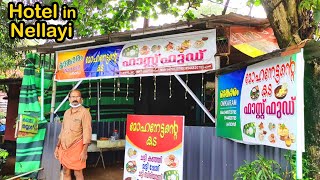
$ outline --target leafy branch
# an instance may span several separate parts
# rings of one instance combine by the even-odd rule
[[[284,156],[287,161],[286,167],[282,169],[280,165],[274,160],[269,160],[260,155],[257,155],[258,159],[253,161],[249,163],[249,162],[245,161],[245,164],[241,166],[235,171],[234,175],[234,179],[237,180],[239,179],[244,180],[270,180],[268,179],[276,180],[291,179],[296,180],[296,166],[295,155],[292,151],[288,151],[288,153],[284,155]],[[308,158],[304,157],[303,160],[303,179],[306,180],[314,180],[314,179],[310,177],[312,172],[314,172],[314,168],[313,167],[309,162]]]
[[[254,179],[265,180],[273,179],[274,180],[279,179],[277,180],[282,180],[281,176],[279,172],[281,168],[279,164],[276,161],[272,160],[268,160],[263,157],[264,156],[258,155],[258,159],[250,163],[249,164],[246,160],[244,165],[239,168],[239,170],[238,168],[234,174],[234,178],[235,180],[239,179],[244,180],[250,180]]]

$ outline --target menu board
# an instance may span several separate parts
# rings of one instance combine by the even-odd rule
[[[229,138],[255,144],[260,144],[293,150],[297,150],[297,131],[305,131],[298,126],[304,118],[297,118],[297,108],[303,108],[303,104],[297,104],[297,98],[303,97],[303,93],[297,91],[297,83],[302,80],[299,84],[303,84],[303,79],[297,77],[298,66],[297,61],[301,57],[301,53],[288,56],[280,57],[275,58],[255,64],[234,72],[219,76],[218,81],[218,106],[217,129],[217,136]]]
[[[184,128],[184,116],[171,116],[149,115],[128,115],[127,121],[126,134],[125,160],[124,167],[124,173],[123,180],[142,180],[146,179],[161,180],[183,180],[183,150]]]

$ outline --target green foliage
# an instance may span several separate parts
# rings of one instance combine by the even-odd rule
[[[217,15],[221,14],[223,10],[223,6],[221,4],[220,6],[215,3],[209,2],[203,2],[200,7],[196,9],[191,9],[188,11],[192,11],[193,14],[195,18],[207,17],[208,16]],[[228,12],[230,12],[234,11],[234,9],[228,9]],[[186,18],[181,18],[184,20],[186,20]]]
[[[2,112],[0,112],[0,119],[6,118],[6,113]]]
[[[319,0],[303,0],[305,1],[301,1],[301,3],[299,5],[300,10],[304,10],[308,11],[309,10],[313,11],[313,18],[314,22],[312,22],[316,25],[319,25],[320,21],[320,5]]]
[[[8,150],[2,149],[0,147],[0,173],[1,171],[3,166],[6,162],[6,160],[9,154],[7,151]]]
[[[319,10],[320,6],[319,0],[302,0],[304,1],[300,1],[299,6],[300,10],[314,10],[315,12]],[[263,4],[261,3],[267,0],[248,0],[247,3],[248,6],[254,5],[255,6],[259,6]]]
[[[299,5],[301,9],[306,10],[319,10],[320,6],[320,4],[318,0],[303,0],[305,1],[301,1],[301,3]]]
[[[0,158],[5,159],[6,159],[9,154],[7,151],[8,150],[2,149],[0,147]]]
[[[9,21],[7,18],[7,4],[3,2],[1,3],[0,4],[0,73],[4,72],[5,70],[14,68],[17,64],[17,59],[19,59],[20,55],[15,52],[14,49],[18,43],[20,39],[11,39],[9,36]]]
[[[250,5],[259,6],[261,5],[261,0],[248,0],[247,2],[247,6],[252,6]]]
[[[186,19],[191,20],[195,19],[196,18],[192,11],[190,10],[189,10],[185,13],[184,17],[185,15]]]
[[[84,37],[99,34],[108,34],[114,32],[119,32],[119,31],[132,29],[132,22],[136,20],[140,17],[143,17],[147,19],[157,19],[160,14],[171,14],[177,17],[181,14],[183,14],[183,17],[189,20],[195,19],[193,12],[189,10],[199,8],[203,0],[134,0],[130,1],[126,0],[113,1],[107,0],[75,0],[70,2],[61,0],[54,0],[48,1],[44,1],[48,3],[54,2],[58,2],[59,4],[68,3],[68,5],[74,7],[78,9],[78,18],[75,22],[76,36],[80,37]],[[217,1],[222,2],[222,0]]]
[[[280,166],[276,161],[272,160],[268,160],[263,157],[264,156],[258,155],[258,159],[250,163],[249,164],[246,160],[244,165],[240,166],[240,168],[236,170],[234,174],[234,178],[235,180],[239,179],[244,180],[270,180],[270,179],[274,180],[278,179],[280,180],[282,179],[279,173],[277,172],[280,170]]]
[[[309,41],[304,48],[305,71],[304,76],[304,94],[305,106],[304,111],[305,118],[304,116],[305,122],[305,141],[306,153],[308,157],[309,163],[311,163],[312,167],[316,171],[312,171],[311,174],[315,179],[320,179],[320,137],[319,139],[320,133],[320,102],[319,104],[320,98],[320,80],[319,82],[320,76],[320,42],[313,41]]]
[[[285,158],[288,162],[290,164],[291,170],[292,171],[288,171],[284,172],[284,177],[288,177],[291,179],[296,180],[296,155],[294,152],[290,151],[289,150],[287,154],[285,154]],[[303,167],[302,165],[303,171],[303,180],[314,180],[314,178],[311,178],[311,173],[314,172],[314,169],[313,169],[311,164],[308,158],[307,157],[303,157],[302,161]]]
[[[137,20],[137,18],[142,17],[149,19],[157,19],[160,14],[171,14],[177,17],[184,15],[180,17],[189,20],[195,19],[196,17],[191,9],[198,9],[204,0],[130,0],[132,1],[124,0],[72,0],[74,1],[66,0],[43,0],[38,2],[49,5],[53,2],[57,2],[61,6],[66,3],[68,6],[77,8],[78,12],[78,18],[74,21],[75,31],[75,37],[86,37],[101,34],[108,34],[125,30],[133,29],[132,22]],[[17,54],[14,49],[19,43],[23,43],[18,39],[9,39],[9,29],[8,25],[9,21],[7,18],[7,4],[3,1],[0,5],[0,72],[17,67],[17,64],[21,64],[21,55]],[[30,5],[34,4],[35,0],[26,1],[18,0],[14,2],[22,2],[26,5]],[[224,0],[215,0],[220,3]]]
[[[300,19],[299,26],[302,26],[298,29],[300,29],[300,36],[303,40],[306,38],[310,38],[310,35],[315,35],[315,37],[318,41],[320,38],[320,29],[319,31],[320,23],[320,4],[319,0],[304,0],[300,1],[296,1],[298,7],[296,11],[300,11],[300,16],[304,16],[303,17],[299,17]],[[261,0],[248,0],[247,2],[247,6],[253,6],[251,5],[258,6],[264,4],[264,6],[272,9],[277,7],[273,7],[279,5],[278,2],[282,3],[286,3],[284,2],[279,1],[271,0],[273,1]]]
[[[294,152],[290,151],[288,151],[288,153],[284,155],[284,156],[287,161],[287,166],[285,167],[281,167],[276,161],[272,160],[268,160],[263,157],[264,156],[258,155],[257,154],[258,159],[249,163],[245,160],[245,164],[241,166],[236,170],[234,174],[234,178],[235,180],[239,179],[244,180],[267,180],[271,179],[274,180],[278,179],[280,180],[285,179],[289,179],[296,180],[296,157]],[[303,157],[303,179],[306,180],[313,180],[315,179],[310,177],[313,171],[314,173],[314,168],[311,164],[309,159],[307,157]]]
[[[195,19],[196,17],[193,10],[201,7],[203,0],[129,0],[78,0],[71,1],[67,0],[42,0],[41,2],[46,5],[50,5],[51,3],[56,2],[60,5],[66,4],[70,7],[75,7],[78,11],[78,18],[74,21],[75,31],[75,37],[86,37],[101,34],[108,34],[125,30],[133,29],[132,22],[136,21],[139,17],[143,17],[147,19],[157,19],[162,14],[171,14],[182,19],[191,20]],[[19,0],[15,2],[24,2],[25,5],[30,5],[34,4],[35,0],[27,1]],[[223,0],[212,0],[218,3],[223,3]],[[6,19],[5,15],[2,19]],[[2,33],[5,35],[9,33]]]
[[[0,147],[0,179],[7,179],[6,176],[2,176],[1,173],[1,171],[3,167],[6,162],[7,158],[9,154],[7,151],[8,150],[2,149]]]
[[[41,0],[42,3],[48,5],[55,1],[60,5],[65,4],[78,9],[78,19],[74,21],[76,37],[86,37],[101,34],[106,34],[133,29],[132,22],[136,21],[138,17],[143,17],[147,19],[157,19],[162,14],[171,14],[182,19],[191,20],[200,16],[196,14],[195,10],[201,9],[204,5],[203,0],[116,0],[72,0]],[[0,71],[13,68],[20,63],[20,56],[13,51],[19,41],[17,38],[13,40],[8,37],[8,33],[7,6],[3,1],[0,6]],[[299,3],[300,9],[314,10],[313,16],[316,22],[320,21],[320,11],[316,11],[319,9],[318,0],[304,0]],[[253,5],[257,6],[262,4],[266,0],[248,0],[248,5]],[[22,2],[32,4],[36,1],[35,0],[31,0]],[[223,3],[223,0],[213,0],[214,2]],[[315,33],[316,35],[320,35],[318,28]],[[210,16],[212,14],[205,14]],[[23,0],[18,0],[18,2]]]

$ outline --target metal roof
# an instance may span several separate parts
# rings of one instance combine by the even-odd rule
[[[190,21],[180,21],[176,23],[169,24],[165,24],[161,26],[154,26],[143,29],[143,28],[128,31],[112,33],[111,34],[95,36],[78,39],[69,40],[62,43],[49,43],[42,45],[33,46],[25,47],[19,47],[15,49],[18,51],[22,51],[35,50],[40,53],[53,53],[56,51],[79,48],[84,47],[100,45],[132,40],[143,39],[143,38],[160,36],[185,32],[199,31],[208,29],[223,28],[231,26],[241,26],[262,27],[266,27],[270,25],[268,19],[255,18],[248,16],[241,15],[233,13],[229,13],[231,14],[217,16],[213,15],[209,17],[202,18]]]

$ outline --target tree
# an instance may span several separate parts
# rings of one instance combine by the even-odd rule
[[[71,6],[78,8],[78,18],[75,22],[76,36],[80,37],[96,35],[97,34],[108,34],[114,32],[118,32],[122,30],[127,30],[132,29],[131,22],[136,20],[139,17],[143,17],[146,19],[157,19],[160,14],[171,14],[178,17],[182,12],[182,16],[187,19],[194,19],[195,17],[191,9],[199,8],[203,0],[134,0],[130,1],[126,0],[111,1],[107,0],[94,0],[96,1],[88,0],[75,0],[71,2],[60,0],[49,0],[45,3],[57,2],[60,4],[67,3]],[[222,2],[224,0],[215,0],[218,2]]]
[[[280,0],[249,0],[248,4],[261,5],[263,6],[266,12],[268,19],[276,37],[280,48],[284,48],[301,43],[304,39],[312,39],[314,35],[318,35],[319,30],[318,30],[320,18],[320,5],[317,0],[288,0],[284,1]]]
[[[20,57],[18,53],[14,51],[14,47],[19,43],[19,39],[10,39],[9,36],[9,22],[7,18],[7,4],[3,2],[0,0],[0,73],[2,73],[8,69],[11,69],[16,66],[19,62],[17,61]]]
[[[320,142],[319,138],[320,134],[320,107],[319,102],[320,98],[319,94],[320,90],[320,43],[310,39],[319,40],[320,5],[318,0],[285,0],[287,1],[279,0],[249,0],[248,4],[258,5],[262,4],[267,14],[268,19],[276,37],[280,48],[286,48],[290,46],[300,44],[307,40],[311,40],[304,46],[305,72],[305,115],[305,134],[306,152],[303,156],[309,160],[313,170],[310,175],[313,179],[320,179]]]
[[[196,18],[192,10],[200,7],[204,0],[131,0],[133,1],[123,0],[114,1],[106,0],[76,0],[72,1],[58,0],[44,0],[44,3],[58,2],[59,4],[66,3],[78,9],[78,18],[75,22],[75,26],[78,37],[90,36],[98,34],[106,34],[132,28],[131,23],[139,17],[143,17],[147,19],[155,19],[161,14],[172,14],[178,17],[180,13],[188,20]],[[297,44],[306,39],[312,39],[312,37],[318,30],[318,24],[320,17],[318,0],[288,0],[284,1],[280,0],[248,0],[248,5],[263,5],[280,47],[285,48],[292,45]],[[222,13],[226,11],[229,1],[227,0]],[[214,2],[223,3],[223,0],[213,0]]]
[[[53,2],[57,2],[59,5],[66,4],[71,7],[74,7],[78,9],[78,18],[74,21],[75,31],[75,37],[78,38],[92,36],[100,34],[109,34],[114,32],[118,32],[122,30],[128,30],[132,29],[132,21],[135,21],[139,17],[143,17],[147,19],[157,18],[161,14],[173,14],[174,16],[178,16],[183,13],[183,17],[189,20],[195,18],[194,14],[191,10],[199,7],[203,0],[122,0],[72,0],[74,1],[66,0],[40,0],[39,2],[46,5],[49,5]],[[9,31],[7,15],[7,1],[0,0],[0,72],[15,67],[23,61],[17,53],[13,51],[14,47],[25,42],[18,39],[10,39],[8,35]],[[35,3],[35,0],[18,0],[14,2],[22,2],[26,5],[31,5]],[[34,23],[34,21],[26,21],[26,23]],[[218,2],[222,2],[224,0],[215,0]]]
[[[318,40],[319,38],[320,5],[318,0],[288,0],[284,1],[280,0],[255,0],[249,2],[257,5],[261,3],[265,10],[271,26],[277,39],[278,43],[281,48],[286,48],[290,46],[299,44],[309,39],[310,40],[314,38]],[[320,42],[312,41],[308,42],[304,48],[305,70],[305,132],[306,152],[303,156],[310,161],[310,163],[313,167],[314,171],[312,171],[310,176],[315,179],[320,179],[320,156],[319,158],[320,150],[320,143],[319,139],[320,133],[320,107],[319,103],[320,81]]]
[[[304,154],[305,158],[310,160],[310,164],[312,165],[314,170],[312,173],[312,177],[315,179],[320,179],[320,137],[319,139],[320,133],[320,93],[319,95],[320,89],[320,43],[315,41],[309,41],[304,48],[305,69],[304,86],[305,112],[304,110],[305,118],[305,137],[306,153]]]
[[[310,39],[319,40],[320,5],[318,0],[285,0],[287,1],[279,0],[249,0],[248,5],[258,5],[262,4],[266,12],[268,19],[276,37],[280,48],[285,48],[308,41],[304,48],[305,70],[304,86],[305,92],[305,137],[306,153],[304,154],[304,158],[309,160],[313,170],[309,175],[315,179],[320,179],[320,142],[319,138],[320,134],[320,107],[319,102],[320,98],[319,94],[320,90],[320,43]]]
[[[178,17],[180,13],[188,20],[195,18],[194,12],[190,9],[195,9],[200,7],[204,0],[120,0],[116,1],[112,0],[75,0],[71,1],[67,0],[41,0],[42,4],[51,4],[52,2],[56,2],[60,5],[67,4],[78,9],[78,19],[75,21],[76,37],[85,37],[100,34],[108,34],[114,32],[118,32],[122,30],[128,30],[132,28],[131,22],[135,20],[139,17],[143,17],[147,19],[155,19],[161,14],[172,14]],[[319,34],[318,25],[320,16],[318,0],[288,0],[284,1],[280,0],[248,0],[248,5],[263,5],[280,47],[285,48],[291,45],[297,44],[306,39],[311,39],[314,34]],[[26,3],[33,4],[35,0],[18,0]],[[225,13],[229,0],[227,0],[223,11]],[[222,0],[212,0],[221,3],[224,1]],[[2,20],[7,16],[2,16]]]

